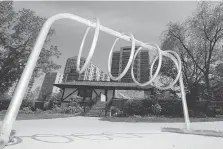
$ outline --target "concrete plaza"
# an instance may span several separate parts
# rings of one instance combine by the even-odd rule
[[[16,121],[14,127],[17,132],[16,142],[5,147],[7,149],[47,149],[51,148],[56,149],[127,149],[146,149],[150,148],[155,149],[171,149],[175,148],[180,149],[208,149],[212,148],[215,149],[222,148],[223,144],[223,138],[191,135],[161,132],[161,127],[167,127],[184,128],[184,123],[136,123],[114,122],[102,121],[98,118],[88,117],[73,117],[71,118],[64,118],[40,120],[30,120]],[[200,129],[223,130],[223,122],[206,122],[204,123],[192,123],[191,126],[194,129]]]

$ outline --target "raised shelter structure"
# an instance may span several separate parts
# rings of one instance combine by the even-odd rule
[[[102,81],[76,81],[72,82],[69,82],[57,84],[55,84],[53,85],[61,89],[62,89],[62,96],[61,100],[62,102],[66,99],[72,95],[77,95],[85,98],[89,98],[91,100],[95,98],[101,94],[101,93],[105,95],[107,101],[115,97],[115,90],[141,90],[148,91],[152,89],[152,87],[151,86],[147,86],[143,87],[139,86],[134,83],[113,82]]]

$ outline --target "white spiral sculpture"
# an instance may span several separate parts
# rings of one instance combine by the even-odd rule
[[[157,44],[155,44],[158,55],[153,61],[152,65],[151,66],[150,72],[152,72],[153,68],[153,66],[155,63],[157,59],[157,57],[158,59],[159,57],[158,66],[154,75],[153,77],[151,73],[150,74],[150,79],[149,81],[145,83],[141,83],[137,82],[137,80],[135,78],[133,70],[134,63],[135,59],[140,51],[144,48],[142,47],[140,47],[136,52],[133,59],[130,61],[132,61],[131,74],[133,80],[137,85],[142,86],[152,85],[153,82],[157,77],[161,68],[162,62],[162,53],[164,52],[162,52]],[[146,50],[151,51],[149,50],[152,50],[147,48]]]
[[[111,49],[108,60],[108,75],[114,80],[118,80],[122,78],[126,74],[131,66],[131,73],[133,80],[137,85],[141,86],[152,85],[153,82],[158,75],[161,68],[162,61],[162,57],[164,56],[171,59],[175,64],[178,70],[178,73],[176,78],[169,86],[165,87],[156,87],[162,89],[166,89],[170,88],[179,80],[181,91],[184,114],[186,129],[189,130],[189,123],[190,123],[189,119],[187,106],[186,101],[183,81],[181,73],[181,62],[180,58],[176,52],[172,51],[162,51],[155,43],[155,47],[137,40],[132,34],[127,35],[123,33],[118,32],[108,28],[101,25],[99,19],[96,19],[96,22],[84,19],[84,18],[72,14],[66,13],[60,13],[49,18],[44,24],[40,32],[33,49],[30,55],[26,66],[22,74],[17,86],[11,102],[8,109],[0,128],[0,149],[7,145],[9,140],[9,136],[16,118],[24,96],[30,80],[38,59],[44,43],[50,28],[55,21],[63,19],[70,19],[86,25],[89,26],[88,27],[85,33],[79,50],[77,62],[77,71],[80,73],[84,72],[90,62],[91,59],[95,50],[99,35],[99,31],[102,31],[114,36],[117,37]],[[151,66],[150,73],[150,79],[147,83],[142,83],[137,82],[133,74],[133,63],[137,55],[143,48],[150,51],[157,51],[158,55],[153,61]],[[117,77],[113,77],[111,73],[111,65],[112,53],[114,49],[115,44],[120,38],[127,41],[130,41],[132,44],[131,52],[129,60],[123,72]],[[90,28],[95,28],[94,38],[91,46],[90,51],[86,59],[84,66],[80,69],[80,60],[85,40],[87,35]],[[158,67],[154,75],[152,73],[154,64],[159,57]],[[136,44],[141,47],[135,52],[135,46]]]
[[[131,49],[130,57],[126,66],[122,73],[117,77],[116,78],[112,76],[111,71],[111,66],[112,56],[115,45],[120,38],[117,38],[114,42],[110,51],[108,61],[108,73],[109,77],[113,80],[119,80],[126,74],[132,63],[132,60],[134,56],[135,50],[135,40],[133,34],[130,33],[131,40],[132,44]],[[123,34],[124,36],[124,33]]]
[[[97,42],[99,34],[100,28],[99,30],[100,24],[100,23],[99,19],[96,19],[96,27],[93,40],[90,50],[90,51],[86,59],[86,61],[82,68],[81,69],[80,71],[80,62],[81,56],[83,49],[83,48],[85,41],[87,35],[90,29],[90,27],[88,27],[86,31],[82,40],[78,55],[77,60],[77,62],[76,69],[78,73],[83,73],[87,67],[90,62],[91,59],[93,55]]]

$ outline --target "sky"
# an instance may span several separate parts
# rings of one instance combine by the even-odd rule
[[[13,3],[16,10],[20,10],[23,8],[27,8],[32,10],[39,16],[47,18],[58,13],[71,13],[90,20],[97,17],[100,21],[100,24],[107,27],[120,32],[129,32],[133,33],[136,39],[145,42],[156,42],[159,46],[162,32],[166,30],[168,22],[182,22],[191,15],[195,11],[197,3],[196,1],[185,1],[187,2],[179,1],[140,1],[100,1],[96,2],[90,1],[89,2],[83,1],[35,1],[17,1]],[[51,41],[51,45],[57,45],[62,54],[59,59],[56,59],[56,63],[60,64],[63,67],[57,71],[63,73],[67,58],[77,55],[84,34],[87,27],[86,25],[70,20],[63,19],[52,25],[56,32]],[[97,45],[92,60],[92,62],[106,72],[107,72],[108,54],[116,37],[100,31]],[[83,55],[85,58],[90,48],[94,32],[94,29],[91,29],[85,43]],[[119,50],[121,46],[128,46],[132,44],[123,40],[119,40],[114,50]]]

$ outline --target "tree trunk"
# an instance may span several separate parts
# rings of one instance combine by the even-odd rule
[[[205,112],[207,115],[208,110],[208,106],[212,97],[211,95],[210,86],[209,77],[209,73],[205,73],[204,77],[205,75],[205,80],[207,95],[206,100],[207,100],[205,104],[204,110],[204,114]]]

